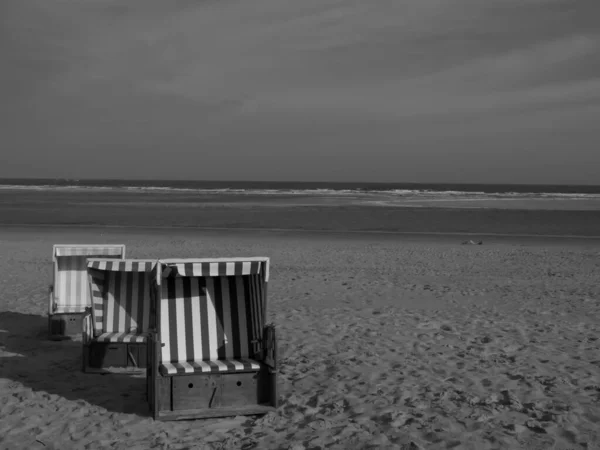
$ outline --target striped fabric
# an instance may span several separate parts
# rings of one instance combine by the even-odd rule
[[[221,262],[192,262],[169,264],[166,265],[163,271],[163,276],[168,276],[173,272],[177,275],[184,277],[207,277],[245,275],[249,275],[260,274],[261,266],[261,261],[236,261],[230,262],[225,261]]]
[[[203,277],[191,276],[180,277],[180,273],[191,273],[177,271],[162,280],[159,327],[162,345],[161,353],[163,365],[159,368],[164,375],[184,373],[226,371],[259,370],[260,364],[251,358],[261,350],[261,336],[263,327],[264,279],[259,275],[207,276]]]
[[[98,342],[113,343],[145,343],[147,339],[145,334],[139,333],[132,333],[112,332],[110,333],[103,333],[95,337],[94,340]]]
[[[93,309],[92,307],[95,340],[102,339],[107,342],[143,342],[141,334],[148,331],[150,323],[151,272],[155,266],[155,262],[130,260],[117,261],[89,260],[88,265],[89,281],[92,293]]]
[[[157,262],[149,261],[123,260],[114,260],[114,261],[102,259],[95,259],[93,260],[88,260],[88,268],[104,271],[125,272],[151,272]]]
[[[124,245],[107,246],[68,246],[56,245],[54,247],[55,257],[72,256],[93,256],[100,257],[113,256],[124,257],[125,247]]]
[[[229,359],[227,360],[197,361],[173,363],[162,363],[159,367],[160,373],[164,376],[189,373],[204,373],[246,371],[256,371],[260,370],[260,365],[257,361],[249,359]]]
[[[104,249],[73,248],[68,250],[86,252],[89,254],[85,255],[68,255],[58,254],[61,249],[57,249],[56,270],[53,297],[53,313],[77,313],[84,312],[85,308],[91,305],[87,276],[87,272],[86,267],[88,255],[98,256],[98,252]],[[105,257],[114,258],[120,258],[120,254],[115,255],[108,255]]]

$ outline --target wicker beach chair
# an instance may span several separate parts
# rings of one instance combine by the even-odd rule
[[[266,325],[267,285],[269,274],[269,258],[231,258],[233,259],[162,260],[157,263],[154,291],[158,327],[152,332],[148,345],[148,366],[147,375],[149,405],[154,419],[168,420],[262,414],[277,409],[276,341],[274,325]]]
[[[127,259],[119,261],[113,261],[105,259],[88,259],[87,269],[93,307],[87,309],[83,321],[83,340],[82,368],[84,372],[104,372],[110,367],[145,368],[147,359],[146,341],[148,332],[154,316],[151,311],[151,280],[152,272],[156,265],[156,261]]]
[[[86,260],[90,257],[116,259],[123,259],[125,255],[125,245],[53,245],[53,282],[50,286],[49,299],[49,335],[51,339],[58,339],[79,334],[82,330],[81,320],[86,307],[91,305],[88,283]]]

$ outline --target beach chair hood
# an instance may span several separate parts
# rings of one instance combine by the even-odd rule
[[[125,245],[69,245],[61,244],[53,246],[54,276],[49,302],[49,315],[57,313],[83,313],[86,307],[92,306],[87,283],[87,259],[91,257],[117,259],[123,259],[125,255]]]
[[[161,261],[161,277],[175,276],[184,277],[206,277],[256,275],[263,274],[265,282],[268,282],[269,274],[269,258],[249,258],[247,259],[230,259],[222,261],[216,260],[182,260],[178,261],[166,260]]]
[[[151,283],[154,277],[153,272],[157,265],[156,261],[148,260],[121,260],[89,259],[87,265],[93,308],[92,309],[94,331],[95,335],[115,333],[141,333],[146,331],[150,328],[151,313],[150,309]]]
[[[54,245],[54,252],[56,257],[73,256],[120,256],[124,255],[124,245],[102,246],[87,246],[65,245]]]

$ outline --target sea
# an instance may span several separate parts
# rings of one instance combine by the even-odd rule
[[[101,227],[271,230],[384,233],[442,234],[472,236],[530,236],[600,238],[600,185],[469,184],[369,183],[335,182],[272,182],[238,181],[23,179],[0,179],[0,226],[94,226]]]

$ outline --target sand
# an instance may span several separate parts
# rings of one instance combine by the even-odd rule
[[[557,449],[600,448],[600,245],[595,241],[549,245],[543,242],[485,241],[483,246],[464,246],[460,237],[407,239],[400,236],[312,234],[175,232],[142,230],[2,228],[0,236],[0,449],[176,449],[261,448],[303,449],[334,448],[475,449],[498,448]],[[57,342],[46,340],[47,287],[51,279],[51,246],[55,243],[125,243],[132,258],[239,256],[270,256],[272,260],[268,316],[277,324],[280,347],[280,409],[271,415],[165,423],[152,421],[144,399],[145,378],[129,374],[95,375],[80,372],[81,343],[76,340]]]

